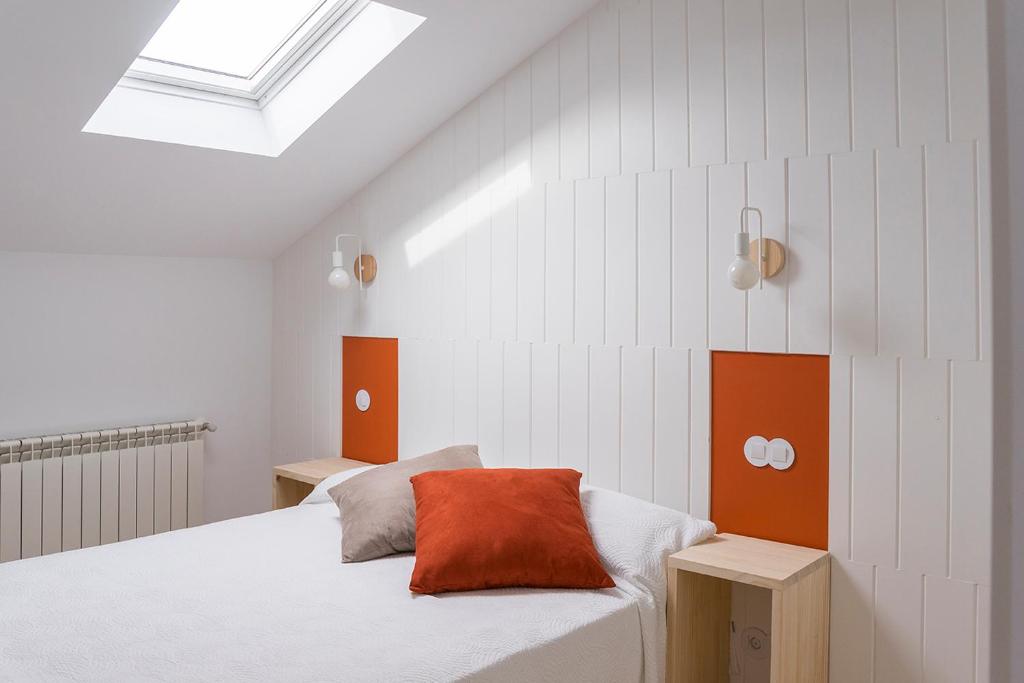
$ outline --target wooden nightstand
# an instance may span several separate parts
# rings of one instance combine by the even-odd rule
[[[828,651],[830,564],[828,552],[730,534],[722,534],[670,556],[668,563],[668,644],[667,661],[669,682],[729,683],[731,584],[737,582],[770,590],[772,595],[771,641],[771,683],[822,683],[828,679]]]
[[[327,458],[277,466],[273,468],[273,508],[276,510],[296,505],[312,492],[315,486],[327,477],[339,472],[366,466],[372,464],[344,458]]]

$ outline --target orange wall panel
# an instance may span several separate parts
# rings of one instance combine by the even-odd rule
[[[720,532],[728,532],[816,548],[828,549],[829,358],[822,356],[713,352],[712,360],[711,517]],[[770,467],[757,468],[747,462],[742,449],[747,438],[756,434],[769,439],[779,437],[791,442],[795,452],[794,464],[788,470],[778,471]]]
[[[344,337],[342,343],[342,435],[341,456],[376,464],[396,461],[398,457],[398,339],[384,338]],[[355,395],[361,389],[366,389],[371,397],[370,409],[365,412],[359,411],[355,402]]]

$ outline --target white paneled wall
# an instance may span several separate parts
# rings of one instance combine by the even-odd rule
[[[339,444],[339,334],[400,337],[400,452],[406,458],[452,442],[477,441],[488,464],[576,467],[589,481],[704,516],[709,512],[710,349],[831,354],[830,548],[834,555],[832,681],[986,681],[990,591],[991,363],[985,13],[983,0],[620,0],[604,2],[465,108],[275,261],[274,436],[277,459],[331,455]],[[740,208],[748,203],[764,209],[766,234],[787,244],[789,261],[783,275],[745,294],[725,280]],[[378,280],[366,293],[337,293],[325,286],[334,233],[360,232],[382,264]]]

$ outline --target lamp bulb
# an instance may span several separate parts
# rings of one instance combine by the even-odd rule
[[[757,265],[747,258],[742,256],[738,256],[729,267],[728,274],[730,281],[735,288],[742,290],[748,290],[754,287],[758,282],[760,278],[760,274]]]
[[[340,290],[345,290],[351,285],[351,278],[347,272],[341,267],[334,267],[329,274],[328,281],[329,285]]]

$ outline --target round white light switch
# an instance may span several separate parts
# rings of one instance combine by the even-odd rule
[[[767,446],[768,458],[768,464],[773,468],[780,471],[789,469],[793,465],[795,458],[795,452],[792,446],[787,440],[780,438],[775,438],[770,441]]]
[[[357,409],[362,412],[366,412],[369,408],[371,403],[371,398],[369,392],[363,388],[357,391],[355,397],[355,401]]]
[[[748,462],[755,467],[761,468],[768,465],[768,454],[767,452],[768,440],[761,436],[752,436],[744,443],[744,454]]]
[[[755,435],[748,438],[744,445],[744,454],[747,461],[755,467],[762,468],[768,466],[780,471],[788,470],[793,465],[795,458],[795,451],[793,447],[786,439],[776,438],[769,441],[764,437]]]

